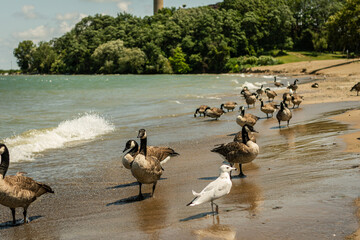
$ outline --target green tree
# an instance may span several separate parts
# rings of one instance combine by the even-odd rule
[[[13,53],[14,55],[17,59],[17,63],[20,68],[24,73],[28,73],[30,70],[32,66],[32,62],[33,58],[32,53],[36,46],[31,40],[26,40],[19,43],[17,48],[14,49]]]
[[[347,0],[343,8],[335,14],[329,18],[327,25],[328,35],[328,41],[331,45],[333,49],[339,49],[345,50],[354,51],[358,53],[360,50],[360,0]]]
[[[191,70],[189,66],[186,62],[186,54],[184,54],[181,48],[182,47],[176,47],[173,52],[173,56],[169,57],[169,60],[173,69],[174,73],[178,73],[182,74],[190,72]]]
[[[53,48],[49,43],[45,42],[40,42],[38,46],[39,47],[34,48],[32,54],[33,59],[32,72],[43,73],[50,73],[51,71],[52,64],[55,62],[56,58],[56,54]]]

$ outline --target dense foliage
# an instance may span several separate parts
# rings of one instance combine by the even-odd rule
[[[360,0],[291,0],[226,0],[213,6],[185,9],[165,8],[155,15],[141,18],[125,13],[119,13],[117,17],[102,15],[89,16],[83,19],[69,32],[60,37],[47,42],[40,42],[37,46],[31,41],[20,42],[14,54],[22,71],[26,73],[84,74],[99,73],[109,74],[116,73],[120,74],[129,73],[139,74],[168,73],[205,73],[237,72],[254,65],[276,64],[275,58],[262,56],[276,50],[314,50],[318,51],[333,50],[342,50],[359,51],[359,12]]]

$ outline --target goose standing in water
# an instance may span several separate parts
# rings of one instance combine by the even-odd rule
[[[204,118],[205,116],[205,109],[209,107],[206,105],[202,105],[198,108],[197,108],[194,114],[194,116],[195,118],[198,112],[200,117],[202,113]]]
[[[215,152],[217,153],[232,165],[236,163],[240,164],[240,170],[239,177],[242,178],[246,177],[242,170],[242,164],[250,163],[256,158],[259,153],[259,147],[257,144],[250,140],[249,136],[250,128],[248,125],[244,125],[242,129],[242,142],[232,142],[218,146],[211,150],[211,152]]]
[[[252,103],[255,108],[255,105],[257,98],[258,97],[256,93],[252,93],[250,96],[246,96],[245,99],[246,102],[248,106],[249,109],[250,107],[250,106]]]
[[[245,98],[251,95],[252,93],[248,90],[249,89],[245,86],[240,93],[242,96],[243,94],[244,99]]]
[[[267,88],[266,87],[265,92],[268,98],[268,99],[270,103],[270,99],[272,99],[273,102],[274,99],[277,95],[275,91],[271,90],[269,89],[271,88]]]
[[[282,102],[280,104],[280,109],[277,114],[276,116],[279,123],[279,129],[280,127],[280,122],[283,121],[287,121],[287,126],[289,126],[289,122],[292,117],[292,114],[290,110],[286,105],[286,103]]]
[[[212,212],[214,212],[213,205],[217,206],[216,207],[215,213],[218,214],[218,205],[213,202],[213,201],[226,195],[229,194],[230,190],[231,190],[232,184],[230,177],[230,173],[232,170],[236,170],[236,169],[227,165],[222,165],[220,168],[220,175],[217,179],[210,183],[199,193],[196,193],[193,189],[192,192],[195,197],[191,202],[186,205],[189,206],[195,206],[203,203],[210,202],[212,208]]]
[[[209,117],[214,118],[215,118],[217,121],[219,117],[220,118],[223,113],[224,115],[224,111],[221,109],[216,107],[210,108],[211,107],[207,107],[205,111],[205,115]]]
[[[147,155],[156,157],[160,162],[161,164],[162,165],[169,161],[171,157],[174,157],[179,155],[179,153],[175,152],[175,150],[169,147],[153,146],[147,146]],[[139,152],[139,147],[137,142],[133,140],[129,140],[126,144],[125,148],[123,152],[129,151],[123,156],[122,161],[124,167],[128,169],[131,169],[131,165],[134,160],[134,159]]]
[[[291,84],[286,88],[293,90],[293,92],[297,93],[296,92],[296,91],[298,88],[297,82],[300,80],[296,79],[295,79],[293,84]]]
[[[353,86],[350,91],[357,91],[357,96],[359,96],[360,88],[360,82],[359,82]]]
[[[223,104],[221,104],[220,109],[223,110],[223,108],[227,109],[227,111],[228,113],[230,109],[231,110],[233,111],[237,105],[237,103],[235,102],[227,102]]]
[[[274,84],[277,88],[278,87],[284,86],[284,84],[280,82],[277,82],[276,77],[275,75],[274,77]]]
[[[292,98],[293,94],[292,88],[291,90],[290,88],[288,93],[284,93],[283,96],[283,100],[284,102],[288,102],[289,105]]]
[[[294,109],[296,104],[299,109],[299,106],[303,100],[303,96],[301,96],[297,94],[296,94],[292,96],[291,101],[293,103],[293,107]]]
[[[258,120],[260,118],[252,114],[248,114],[250,113],[245,114],[245,108],[242,106],[240,106],[239,111],[241,112],[240,115],[238,115],[236,119],[236,123],[242,127],[246,124],[251,125],[249,126],[254,126]]]
[[[36,181],[29,177],[23,176],[23,173],[18,174],[15,176],[5,176],[8,169],[10,160],[8,148],[5,145],[0,143],[0,153],[1,157],[0,172],[0,204],[10,208],[12,213],[13,220],[13,224],[16,224],[15,211],[16,208],[21,207],[23,208],[24,223],[28,223],[27,214],[27,210],[31,203],[35,201],[37,198],[46,193],[54,193],[54,191],[47,185]]]
[[[260,99],[261,104],[260,109],[261,111],[267,115],[267,118],[269,118],[269,115],[270,113],[272,118],[273,116],[273,114],[276,110],[276,108],[274,104],[264,104],[262,99]]]
[[[152,192],[152,196],[154,196],[154,192],[156,187],[157,182],[161,176],[163,171],[160,162],[156,157],[147,155],[147,135],[145,129],[140,129],[138,134],[138,138],[140,138],[140,149],[139,154],[137,154],[134,160],[131,165],[131,169],[132,175],[136,178],[139,183],[139,194],[137,198],[139,200],[145,199],[144,198],[141,190],[142,184],[153,184]]]
[[[257,92],[258,96],[262,96],[260,95],[264,94],[265,90],[264,92],[263,85],[261,85],[261,88],[256,90],[256,94]]]

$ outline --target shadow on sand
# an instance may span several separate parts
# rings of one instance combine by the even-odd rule
[[[130,187],[134,186],[138,186],[140,184],[137,182],[133,182],[131,183],[126,183],[110,187],[105,188],[108,189],[116,189]],[[157,181],[165,180],[168,178],[161,178]]]
[[[151,198],[151,194],[150,193],[146,193],[144,194],[143,195],[144,199],[138,199],[138,195],[129,197],[127,198],[121,199],[117,201],[110,203],[106,204],[106,206],[117,205],[123,205],[132,203],[141,201],[145,200],[149,198]]]
[[[180,219],[180,222],[182,222],[194,220],[202,218],[209,216],[212,216],[216,214],[217,213],[211,212],[207,212],[198,214],[182,219]]]
[[[19,219],[21,220],[16,220],[16,223],[14,224],[13,225],[12,221],[8,221],[3,223],[0,223],[0,230],[8,229],[11,228],[23,225],[24,223],[23,219]],[[42,216],[38,215],[40,216],[33,216],[28,218],[29,222],[27,223],[29,223],[42,217]]]

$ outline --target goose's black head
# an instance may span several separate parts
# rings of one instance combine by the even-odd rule
[[[222,109],[223,111],[224,104],[221,104],[220,109]]]
[[[146,130],[144,129],[140,129],[138,133],[137,139],[138,138],[143,139],[147,138]]]
[[[136,141],[132,140],[128,140],[125,146],[125,149],[122,151],[124,152],[130,149],[137,148],[138,148],[138,143]]]
[[[0,143],[0,152],[1,158],[0,171],[0,175],[4,178],[9,166],[9,153],[8,149],[5,144]]]

